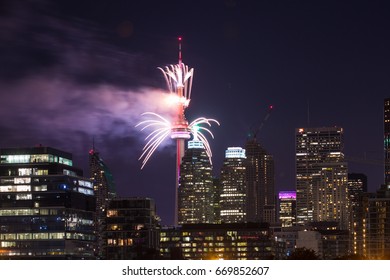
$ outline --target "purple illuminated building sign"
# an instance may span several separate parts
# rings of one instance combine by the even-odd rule
[[[296,200],[296,191],[280,191],[279,194],[279,199],[287,199]]]

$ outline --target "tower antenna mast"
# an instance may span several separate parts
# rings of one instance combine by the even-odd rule
[[[181,67],[182,61],[182,56],[181,45],[182,37],[178,37],[178,52],[179,50],[178,57],[178,63]]]

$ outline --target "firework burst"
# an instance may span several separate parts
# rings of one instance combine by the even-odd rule
[[[138,160],[142,160],[142,164],[141,169],[144,167],[152,155],[161,143],[171,134],[173,127],[170,121],[162,116],[156,113],[152,112],[146,112],[141,115],[149,118],[143,121],[142,121],[135,126],[137,127],[141,127],[141,131],[151,129],[151,131],[145,138],[146,143],[143,149],[143,151]],[[211,164],[212,152],[208,140],[204,132],[208,134],[213,138],[215,137],[209,128],[202,126],[206,125],[210,127],[213,122],[219,125],[218,121],[214,119],[209,119],[202,117],[200,117],[191,122],[188,126],[189,132],[204,145],[205,149]]]

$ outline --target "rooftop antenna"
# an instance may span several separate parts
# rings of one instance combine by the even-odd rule
[[[183,64],[182,63],[182,56],[181,45],[182,37],[178,37],[178,46],[179,54],[178,52],[179,58],[178,56],[179,60],[179,65]]]
[[[91,153],[91,155],[97,152],[95,148],[95,136],[93,136],[92,139],[92,147],[89,152],[90,155]]]
[[[307,100],[307,126],[310,127],[310,108],[309,97]]]

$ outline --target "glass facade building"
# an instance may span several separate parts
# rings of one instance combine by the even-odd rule
[[[347,177],[347,164],[344,160],[343,147],[344,143],[343,138],[343,129],[339,127],[322,127],[320,128],[300,128],[296,130],[296,176],[297,206],[297,225],[303,225],[313,221],[337,221],[341,229],[348,229],[349,223],[349,207]]]
[[[180,176],[178,194],[178,224],[214,223],[214,189],[212,173],[212,167],[208,156],[202,142],[196,140],[188,141],[188,148],[183,156],[180,171]]]
[[[247,190],[246,185],[246,171],[244,163],[246,158],[245,149],[238,147],[231,147],[226,150],[224,163],[221,170],[220,179],[221,188],[219,205],[220,209],[220,217],[221,223],[238,223],[246,222],[246,194]]]
[[[94,221],[95,204],[93,186],[90,180],[83,177],[80,169],[73,167],[72,155],[68,153],[48,147],[37,147],[21,149],[0,149],[0,258],[5,259],[93,259],[95,246]]]

